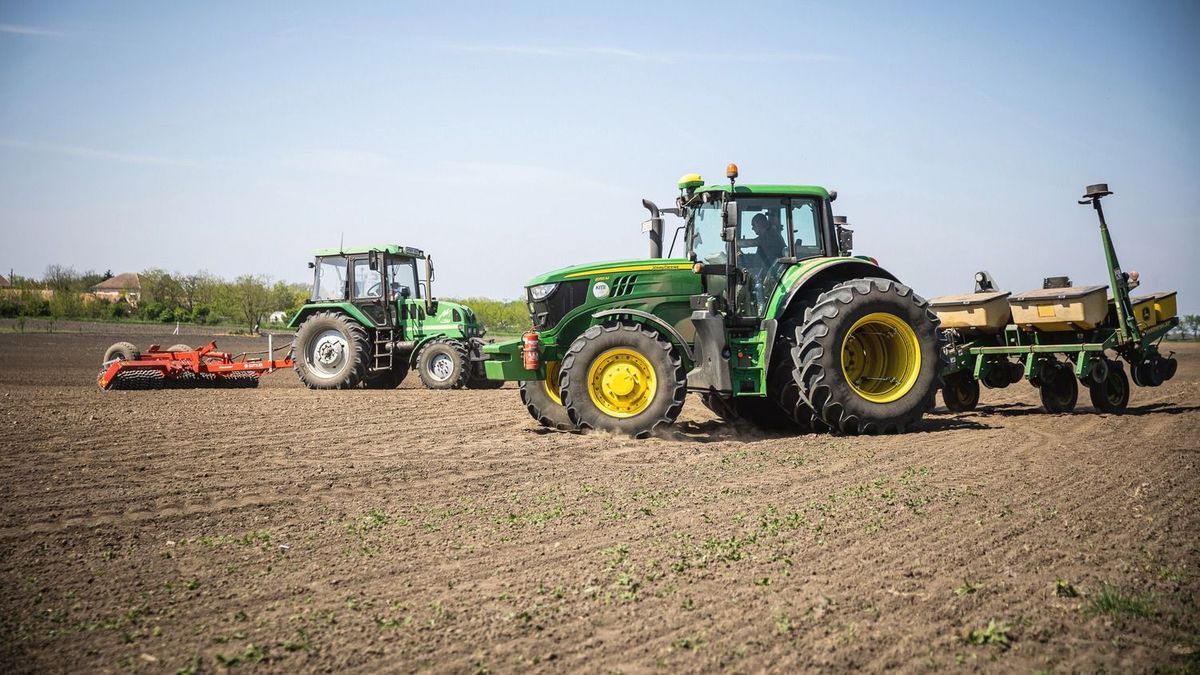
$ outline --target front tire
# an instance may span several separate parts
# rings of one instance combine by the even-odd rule
[[[562,403],[560,392],[560,361],[550,361],[545,363],[546,380],[519,381],[520,398],[530,415],[542,426],[565,431],[572,430],[576,428]]]
[[[655,332],[636,324],[617,323],[591,327],[573,341],[563,361],[560,375],[562,399],[570,420],[578,426],[641,438],[649,435],[659,427],[673,424],[682,409],[686,393],[686,377],[681,360],[670,343],[664,340]]]
[[[305,320],[297,332],[296,341],[297,345],[294,368],[301,381],[310,389],[347,389],[359,386],[366,379],[370,349],[365,328],[346,315],[334,312],[323,311],[315,313]]]
[[[935,395],[941,384],[938,371],[942,359],[937,317],[928,310],[927,302],[902,283],[880,278],[864,278],[845,282],[820,295],[797,332],[796,347],[792,349],[793,375],[799,387],[800,397],[833,431],[850,434],[904,432],[934,406]]]
[[[467,347],[458,341],[447,338],[436,338],[423,346],[417,357],[416,364],[419,377],[426,388],[436,390],[459,389],[466,385],[469,374],[469,356]]]

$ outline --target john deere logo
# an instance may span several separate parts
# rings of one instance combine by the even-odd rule
[[[607,283],[600,281],[602,282],[596,282],[593,287],[593,295],[597,298],[603,298],[609,296],[610,288]]]

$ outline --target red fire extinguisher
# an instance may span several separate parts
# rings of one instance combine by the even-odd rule
[[[525,370],[537,370],[540,364],[539,343],[539,337],[537,332],[532,328],[522,336],[522,345],[523,365]]]

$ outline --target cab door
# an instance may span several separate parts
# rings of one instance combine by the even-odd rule
[[[386,269],[382,262],[382,255],[377,251],[372,251],[368,255],[351,258],[351,302],[378,327],[391,327],[393,322],[391,310],[386,300],[385,290],[387,286]]]

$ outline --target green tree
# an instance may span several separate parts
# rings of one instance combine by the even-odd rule
[[[1181,318],[1181,324],[1185,329],[1185,336],[1187,331],[1190,331],[1192,339],[1200,338],[1200,315],[1190,314],[1191,315],[1186,315]]]
[[[266,314],[270,311],[272,299],[268,278],[260,275],[242,275],[237,277],[233,285],[233,291],[238,303],[239,317],[251,328],[262,324]]]
[[[156,268],[144,270],[140,275],[141,291],[141,303],[153,303],[165,309],[172,310],[179,305],[179,299],[182,294],[180,283],[169,273],[164,270]]]

